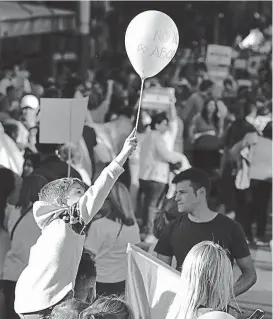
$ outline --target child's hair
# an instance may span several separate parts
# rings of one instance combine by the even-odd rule
[[[68,299],[60,303],[54,307],[52,311],[50,316],[45,319],[78,319],[81,312],[88,307],[88,304],[82,302],[77,300],[74,298],[70,299]]]
[[[116,295],[101,297],[94,302],[94,303],[84,310],[82,312],[79,317],[79,319],[102,319],[106,318],[117,319],[134,319],[133,313],[129,305],[125,301],[123,297],[116,296]]]
[[[69,191],[72,187],[72,186],[77,184],[81,186],[86,190],[86,185],[80,180],[76,178],[61,178],[63,179],[58,179],[48,183],[41,190],[39,194],[39,200],[42,201],[52,204],[62,206],[66,206],[67,204],[67,196]]]
[[[84,302],[92,302],[95,296],[95,288],[97,272],[96,271],[96,265],[94,260],[92,257],[91,253],[86,250],[84,250],[82,254],[81,260],[78,268],[78,272],[76,278],[74,290],[75,294],[75,298]]]

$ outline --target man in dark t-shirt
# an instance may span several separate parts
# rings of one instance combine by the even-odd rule
[[[203,241],[209,240],[219,244],[226,250],[233,265],[234,258],[242,273],[234,287],[236,296],[246,291],[256,283],[256,274],[248,246],[247,245],[244,233],[240,225],[234,221],[225,216],[212,211],[208,207],[207,202],[207,198],[210,188],[210,183],[209,178],[202,170],[191,168],[175,176],[173,181],[176,185],[176,194],[175,198],[181,217],[180,217],[166,226],[162,233],[154,250],[157,252],[157,257],[161,260],[170,265],[174,256],[177,262],[177,269],[181,271],[182,264],[186,256],[193,246]]]
[[[250,255],[249,249],[245,240],[244,234],[240,224],[221,214],[217,214],[212,221],[204,222],[194,222],[186,215],[183,216],[167,225],[163,232],[155,249],[155,251],[159,254],[176,258],[177,264],[177,270],[180,271],[184,260],[191,248],[198,243],[208,240],[215,242],[227,250],[227,252],[232,264],[234,263],[234,259],[243,258]]]

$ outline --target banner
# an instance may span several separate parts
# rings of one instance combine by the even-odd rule
[[[175,296],[178,286],[180,278],[180,273],[136,246],[129,244],[127,249],[128,257],[128,272],[126,292],[126,298],[132,309],[136,319],[165,319],[167,315],[170,306]]]
[[[143,93],[142,106],[143,109],[151,110],[166,111],[168,110],[172,103],[174,103],[175,99],[175,90],[172,88],[151,87],[153,88],[145,89]]]

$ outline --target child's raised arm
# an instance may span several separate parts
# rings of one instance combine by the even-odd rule
[[[81,216],[85,224],[89,223],[102,206],[114,184],[118,178],[124,170],[122,167],[128,158],[136,148],[137,144],[137,140],[135,136],[135,128],[128,137],[125,142],[122,150],[112,162],[102,171],[100,175],[95,182],[86,192],[81,198],[79,202],[79,207],[81,212]]]

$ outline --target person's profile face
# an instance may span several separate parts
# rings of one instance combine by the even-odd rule
[[[24,178],[25,176],[29,176],[34,170],[34,167],[32,161],[29,159],[27,159],[24,164],[23,169],[23,174]]]
[[[67,197],[67,204],[68,206],[72,206],[73,204],[77,203],[84,194],[85,193],[85,189],[79,184],[78,183],[74,183],[68,192]]]
[[[29,107],[26,107],[22,109],[22,120],[28,127],[32,127],[36,125],[37,115],[37,110]]]
[[[177,204],[178,210],[181,213],[192,213],[199,201],[198,195],[194,190],[192,186],[190,181],[185,180],[180,182],[176,184],[176,189],[175,200]]]

